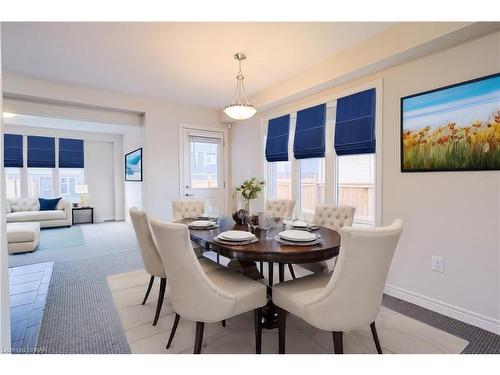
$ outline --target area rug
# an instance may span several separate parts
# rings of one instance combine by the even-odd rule
[[[84,246],[84,239],[81,227],[77,225],[69,228],[47,228],[41,229],[40,234],[40,242],[37,250],[40,251],[41,250],[55,248],[64,248],[76,246]]]
[[[173,322],[175,314],[167,293],[157,327],[152,325],[159,285],[157,280],[146,305],[140,304],[145,293],[150,276],[143,270],[126,273],[109,276],[107,280],[117,312],[129,346],[131,353],[166,353],[176,354],[193,352],[195,323],[181,319],[174,340],[170,349],[165,348]],[[419,354],[459,354],[468,345],[467,341],[383,307],[376,321],[381,343],[384,353]],[[226,328],[219,324],[206,324],[202,352],[216,354],[254,353],[253,312],[227,320]],[[311,354],[332,353],[333,349],[331,333],[319,330],[290,314],[287,320],[287,354]],[[344,353],[367,354],[376,352],[369,328],[344,334]],[[264,330],[262,337],[262,353],[277,354],[278,346],[277,330]]]

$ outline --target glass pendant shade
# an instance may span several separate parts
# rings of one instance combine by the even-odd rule
[[[224,110],[224,113],[230,117],[237,120],[243,120],[248,119],[255,115],[257,113],[257,109],[254,106],[250,105],[241,105],[236,104],[232,105],[228,105]]]

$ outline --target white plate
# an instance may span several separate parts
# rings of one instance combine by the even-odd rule
[[[285,240],[291,241],[304,242],[313,241],[317,239],[318,237],[314,234],[306,231],[300,230],[286,230],[279,233],[279,237]]]
[[[293,222],[292,226],[298,228],[306,228],[308,225],[308,223],[304,221],[297,220]]]
[[[189,223],[188,222],[188,226],[196,227],[199,228],[208,227],[212,225],[213,225],[213,223],[207,220],[196,220]]]
[[[233,230],[232,230],[220,233],[218,237],[222,240],[239,242],[240,241],[246,241],[251,240],[255,238],[255,235],[249,232],[243,231]]]

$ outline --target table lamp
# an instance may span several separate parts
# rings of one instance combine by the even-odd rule
[[[76,185],[75,188],[75,192],[76,194],[80,194],[81,199],[80,200],[80,207],[85,207],[86,201],[86,195],[88,192],[88,185],[83,184],[81,185]]]

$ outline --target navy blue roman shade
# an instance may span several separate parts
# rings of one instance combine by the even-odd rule
[[[84,144],[83,140],[73,139],[59,138],[59,168],[84,168]]]
[[[280,117],[269,120],[267,134],[265,155],[268,162],[288,161],[288,143],[289,137],[290,115],[285,115]]]
[[[55,140],[53,137],[33,136],[28,136],[28,167],[43,168],[55,168]]]
[[[334,145],[337,155],[345,155],[375,153],[375,106],[376,102],[375,95],[375,89],[366,90],[337,100],[335,134]]]
[[[297,118],[294,141],[294,145],[293,149],[295,158],[300,159],[321,157],[325,157],[325,133],[326,111],[326,104],[322,104],[317,106],[312,107],[302,110],[297,113]]]
[[[23,135],[4,134],[4,167],[23,167]]]

